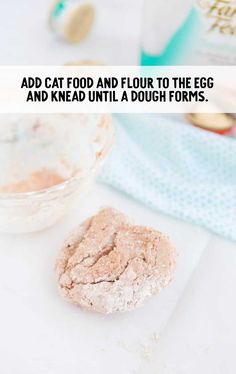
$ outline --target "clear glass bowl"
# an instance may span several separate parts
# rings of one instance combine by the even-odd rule
[[[99,169],[113,142],[114,131],[110,116],[97,114],[65,114],[35,115],[29,114],[25,115],[0,115],[0,122],[0,221],[0,231],[8,233],[18,233],[39,231],[50,226],[67,213],[74,207],[78,206],[80,199],[84,199],[94,181]]]

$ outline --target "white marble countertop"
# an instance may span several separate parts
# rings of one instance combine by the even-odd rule
[[[91,202],[63,221],[41,234],[17,236],[0,235],[0,293],[1,297],[0,320],[0,372],[6,374],[50,374],[107,373],[190,374],[234,374],[236,370],[235,358],[236,312],[235,290],[236,280],[236,245],[212,234],[203,229],[148,210],[148,209],[107,188],[97,185],[93,191]],[[112,204],[148,220],[149,224],[168,232],[177,245],[184,248],[184,257],[195,270],[179,282],[179,286],[171,289],[161,296],[163,303],[159,301],[159,309],[164,317],[163,305],[167,306],[166,322],[158,339],[147,354],[142,351],[149,348],[146,340],[139,337],[138,346],[131,346],[119,340],[120,335],[110,337],[109,332],[115,333],[112,326],[104,331],[105,344],[99,344],[98,325],[91,317],[79,313],[76,308],[67,305],[58,296],[53,278],[53,266],[58,248],[65,233],[93,208],[105,203]],[[76,46],[67,45],[50,33],[45,26],[50,1],[44,0],[38,2],[31,0],[18,1],[8,0],[0,3],[0,48],[1,64],[61,64],[68,61],[88,58],[102,61],[108,64],[138,64],[141,9],[142,0],[97,0],[98,10],[96,26],[87,40]],[[85,323],[84,327],[78,323],[80,318]],[[80,338],[84,336],[88,337],[83,342]],[[113,338],[112,348],[108,347]],[[194,256],[189,256],[188,249]],[[190,257],[194,259],[191,264]]]

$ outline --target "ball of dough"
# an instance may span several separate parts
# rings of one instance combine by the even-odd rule
[[[167,237],[160,232],[150,228],[131,225],[123,214],[111,208],[106,208],[80,225],[65,243],[57,261],[56,268],[60,290],[69,301],[85,309],[106,314],[121,311],[127,311],[143,304],[144,300],[157,293],[171,281],[176,264],[176,250]]]

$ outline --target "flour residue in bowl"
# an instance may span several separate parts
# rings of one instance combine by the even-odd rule
[[[17,182],[4,185],[0,186],[0,193],[20,193],[33,192],[43,190],[65,182],[65,179],[53,170],[45,168],[34,172],[29,175],[27,179],[21,180]]]
[[[114,131],[110,117],[106,115],[92,114],[21,114],[17,115],[0,115],[0,231],[10,233],[31,232],[38,231],[50,226],[74,208],[78,208],[79,204],[83,202],[94,182],[103,160],[111,147]]]
[[[107,138],[106,134],[102,133],[103,128],[98,127],[102,121],[101,117],[99,120],[92,116],[74,115],[36,115],[18,116],[1,116],[1,122],[8,124],[4,126],[0,126],[0,193],[19,193],[40,191],[54,186],[84,173],[92,168],[97,160],[97,153],[102,152],[104,144],[103,143]],[[104,137],[100,136],[99,141],[95,142],[94,138],[101,133]]]

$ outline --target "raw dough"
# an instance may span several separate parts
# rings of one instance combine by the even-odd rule
[[[66,242],[57,262],[56,268],[60,290],[69,301],[85,309],[107,314],[120,311],[127,311],[143,304],[145,299],[158,292],[171,281],[176,264],[176,250],[165,235],[151,228],[131,225],[123,214],[111,208],[106,208],[80,225]]]

